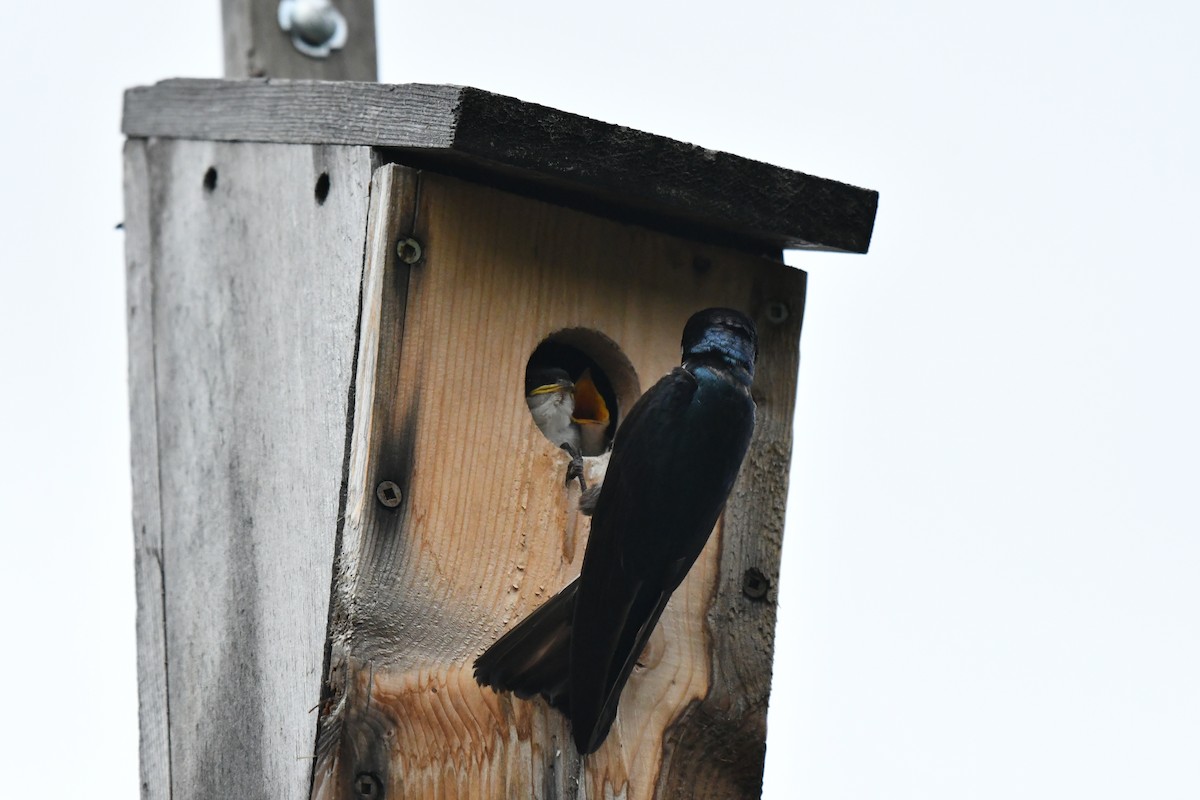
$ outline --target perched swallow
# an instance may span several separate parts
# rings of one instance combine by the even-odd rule
[[[639,399],[617,431],[606,475],[597,498],[580,576],[497,641],[474,662],[477,682],[525,698],[540,694],[569,718],[576,747],[582,755],[595,751],[605,739],[614,720],[620,695],[666,604],[702,550],[726,502],[749,445],[754,426],[755,405],[749,393],[757,354],[756,330],[750,318],[732,309],[712,308],[694,314],[683,329],[681,366],[667,374]]]

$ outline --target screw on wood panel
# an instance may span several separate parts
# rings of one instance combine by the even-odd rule
[[[773,301],[768,303],[765,309],[765,314],[767,321],[773,324],[781,324],[789,318],[790,314],[790,310],[786,302],[778,301]]]
[[[396,248],[397,254],[401,261],[410,265],[414,265],[422,259],[423,251],[421,244],[414,238],[408,237],[398,241]]]
[[[376,495],[380,503],[386,507],[390,508],[394,508],[399,506],[403,498],[402,492],[397,484],[391,481],[384,481],[377,485]]]
[[[218,178],[218,173],[215,167],[210,166],[205,173],[203,180],[203,186],[206,191],[211,192],[216,189]]]
[[[313,58],[326,58],[332,51],[344,48],[348,35],[348,27],[344,16],[327,0],[281,0],[277,14],[278,24],[283,31],[291,34],[293,46],[302,53]]]
[[[759,570],[753,567],[746,570],[743,576],[742,589],[744,595],[748,598],[755,601],[762,601],[766,598],[770,585],[770,580]]]
[[[353,785],[356,796],[362,798],[369,798],[372,800],[380,800],[384,794],[382,785],[380,781],[375,775],[366,772],[357,774]]]

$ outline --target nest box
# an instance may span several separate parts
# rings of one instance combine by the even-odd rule
[[[878,196],[868,191],[463,87],[320,82],[186,80],[130,90],[124,114],[143,783],[150,796],[195,797],[757,797],[760,791],[805,275],[780,260],[785,247],[866,252]],[[733,306],[755,319],[760,336],[754,440],[726,510],[702,555],[667,607],[624,692],[615,726],[599,752],[581,759],[561,715],[541,701],[496,694],[473,681],[471,661],[513,624],[578,575],[588,531],[575,484],[563,485],[568,455],[540,433],[525,403],[525,373],[539,363],[592,374],[616,424],[643,391],[679,362],[681,328],[691,312],[710,306]],[[584,458],[592,473],[603,468],[603,443]]]

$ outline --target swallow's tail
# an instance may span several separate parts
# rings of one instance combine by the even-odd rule
[[[578,579],[538,608],[488,648],[474,663],[474,675],[477,682],[499,691],[511,691],[523,700],[540,693],[551,705],[568,714],[571,631]]]

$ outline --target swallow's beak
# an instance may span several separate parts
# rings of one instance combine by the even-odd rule
[[[609,411],[590,374],[590,369],[586,369],[575,383],[575,405],[572,420],[579,424],[599,424],[606,425],[609,421]]]
[[[559,379],[552,383],[540,385],[529,392],[529,397],[562,392],[569,394],[575,390],[575,385],[568,379]]]

